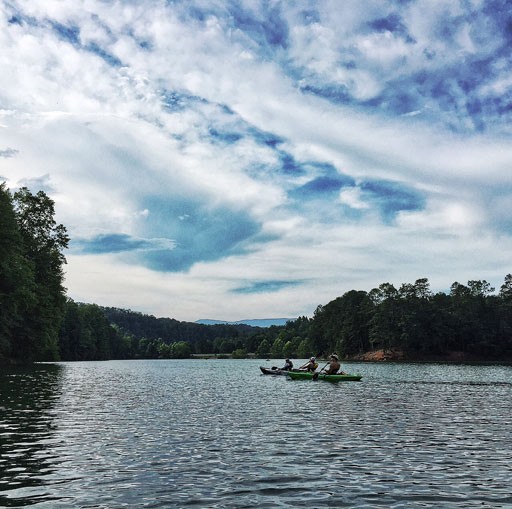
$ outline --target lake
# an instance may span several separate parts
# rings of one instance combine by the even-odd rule
[[[512,366],[385,363],[341,363],[345,371],[363,374],[362,382],[292,381],[285,377],[261,375],[258,366],[280,365],[281,361],[248,360],[156,360],[39,364],[29,368],[3,368],[0,372],[0,507],[75,508],[161,508],[184,507],[213,508],[289,507],[426,508],[512,507]]]

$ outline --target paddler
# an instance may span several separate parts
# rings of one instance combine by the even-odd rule
[[[309,372],[313,372],[318,368],[318,364],[315,357],[311,357],[309,361],[298,369],[300,370],[309,371]]]
[[[329,366],[325,372],[325,373],[329,375],[340,374],[344,374],[344,372],[339,368],[341,368],[338,357],[335,353],[331,354],[329,358],[330,362],[329,361]]]
[[[293,369],[293,365],[292,361],[288,358],[287,359],[286,357],[284,366],[281,368],[279,368],[283,371],[290,371]]]

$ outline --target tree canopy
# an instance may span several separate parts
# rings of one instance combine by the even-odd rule
[[[26,188],[19,189],[13,196],[3,183],[0,187],[0,236],[2,240],[0,252],[0,357],[21,360],[55,360],[59,359],[58,344],[60,325],[65,309],[65,290],[63,286],[63,265],[65,261],[63,251],[67,246],[69,240],[64,226],[56,223],[55,218],[54,203],[42,190],[34,195]]]

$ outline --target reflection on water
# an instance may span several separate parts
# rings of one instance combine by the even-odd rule
[[[19,506],[32,503],[39,497],[46,497],[47,493],[45,486],[47,477],[53,472],[53,433],[55,425],[50,411],[60,395],[60,381],[63,367],[49,364],[26,368],[10,368],[7,373],[4,369],[0,375],[0,505],[9,506]]]
[[[107,508],[136,507],[411,507],[512,507],[510,480],[512,476],[511,367],[420,364],[344,364],[347,371],[363,373],[363,382],[333,384],[259,375],[259,361],[190,361],[137,361],[40,365],[30,370],[3,372],[0,376],[0,506]]]

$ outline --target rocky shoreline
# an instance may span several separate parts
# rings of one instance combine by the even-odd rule
[[[350,361],[375,362],[455,362],[498,362],[508,364],[512,363],[512,359],[488,359],[458,351],[452,351],[445,355],[426,355],[410,354],[400,349],[382,349],[368,352],[346,358],[345,360]]]

